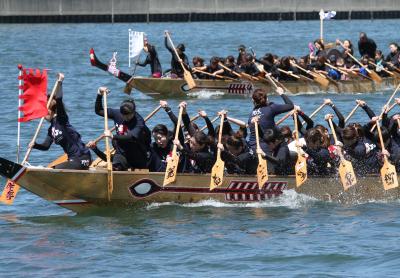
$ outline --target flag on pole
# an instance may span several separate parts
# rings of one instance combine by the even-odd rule
[[[320,15],[320,19],[323,20],[329,20],[336,16],[336,11],[332,11],[324,12],[322,9],[319,14]]]
[[[131,31],[133,30],[129,29],[129,30],[129,67],[131,67],[131,59],[137,60],[144,46],[144,32]]]
[[[47,103],[47,71],[43,70],[41,73],[39,69],[22,69],[22,75],[18,78],[22,79],[23,83],[20,87],[22,90],[22,94],[18,97],[24,102],[18,109],[24,114],[23,117],[18,118],[18,122],[24,122],[43,117],[48,114]]]

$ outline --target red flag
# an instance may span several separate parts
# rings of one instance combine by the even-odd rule
[[[23,91],[22,95],[19,98],[23,100],[23,104],[18,109],[23,112],[24,116],[18,119],[19,122],[24,122],[43,117],[48,114],[47,103],[47,71],[45,70],[41,73],[39,69],[22,69],[22,76],[18,78],[20,78],[23,80],[23,84],[21,88]]]

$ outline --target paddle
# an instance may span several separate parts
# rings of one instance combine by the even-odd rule
[[[320,105],[320,106],[308,117],[312,119],[326,104],[324,103]],[[303,121],[302,124],[303,126],[305,123],[305,121]]]
[[[381,69],[385,72],[387,73],[391,76],[397,78],[399,78],[399,76],[392,72],[388,70],[383,67]],[[377,64],[373,63],[374,62],[369,61],[369,64],[373,65],[374,66],[376,67],[374,68],[378,68]]]
[[[247,81],[258,81],[259,79],[248,74],[244,73],[239,73],[227,67],[220,62],[219,61],[218,65],[226,70],[231,73],[235,75],[241,79],[243,80],[243,79]]]
[[[246,128],[247,126],[247,124],[245,122],[235,118],[229,117],[227,117],[227,119],[228,121],[233,123],[237,125],[242,128]]]
[[[223,180],[224,173],[225,163],[221,158],[221,150],[219,147],[217,150],[217,158],[215,163],[213,167],[212,167],[210,183],[210,191],[211,191],[218,187],[222,184]],[[218,137],[218,144],[221,144],[223,128],[223,126],[225,115],[224,113],[221,113],[221,118]]]
[[[296,186],[299,187],[306,181],[308,176],[307,173],[307,165],[305,156],[299,144],[299,135],[297,117],[297,112],[295,109],[293,112],[294,117],[295,129],[295,139],[297,148],[297,152],[298,156],[297,161],[295,167],[296,182]]]
[[[395,166],[391,164],[388,160],[386,153],[388,151],[386,151],[382,135],[379,121],[379,117],[376,123],[377,129],[381,146],[381,149],[384,156],[384,163],[380,171],[383,185],[384,185],[384,189],[387,190],[395,188],[399,186],[398,181],[397,174]]]
[[[322,88],[326,90],[328,88],[329,84],[329,80],[325,78],[320,75],[313,72],[305,69],[294,63],[290,63],[294,66],[304,72],[309,74],[313,77],[313,81],[319,84]]]
[[[191,74],[186,68],[175,47],[168,32],[166,30],[165,34],[169,41],[169,42],[174,50],[176,57],[182,68],[184,72],[184,78],[187,83],[189,89],[192,89],[196,87],[196,84]]]
[[[257,180],[260,191],[268,180],[268,175],[267,162],[266,160],[262,158],[261,152],[262,152],[260,145],[259,138],[259,132],[258,128],[259,128],[258,118],[255,118],[255,129],[256,139],[257,149],[258,159],[257,176]]]
[[[213,123],[220,117],[218,116],[217,116],[211,120],[211,123]],[[207,127],[207,125],[203,126],[199,131],[202,131],[206,129]]]
[[[68,156],[65,153],[59,157],[58,158],[47,165],[47,168],[52,168],[57,165],[62,163],[68,160]],[[151,118],[161,109],[161,105],[159,105],[159,106],[146,116],[144,120],[145,122],[149,120]],[[104,134],[98,137],[94,140],[92,141],[96,144],[102,139],[104,138]],[[114,127],[110,129],[110,132],[112,132],[116,129],[115,125]]]
[[[164,179],[163,186],[165,186],[174,182],[175,182],[179,161],[179,157],[177,153],[177,145],[174,144],[171,158],[167,161],[167,165]],[[179,133],[182,119],[183,107],[182,105],[179,110],[178,120],[177,122],[175,134],[175,140],[179,140]]]
[[[216,73],[216,75],[200,70],[199,70],[195,68],[193,68],[192,71],[201,73],[212,77],[216,77],[222,79],[227,80],[238,81],[235,79],[230,77],[218,75]]]
[[[349,120],[360,106],[360,105],[358,102],[357,105],[356,105],[345,119],[345,123]]]
[[[111,197],[113,190],[113,172],[111,158],[111,154],[109,142],[109,137],[105,136],[106,155],[107,161],[107,186],[108,184],[107,191],[108,201],[111,201]],[[104,133],[107,134],[107,133],[111,134],[111,132],[108,128],[108,115],[107,106],[107,95],[109,92],[108,88],[107,90],[103,91],[103,96],[104,116]]]
[[[313,81],[313,80],[303,75],[298,75],[291,73],[293,72],[286,71],[282,69],[278,68],[278,71],[285,74],[285,75],[290,76],[298,80],[305,81],[305,82],[309,81]]]
[[[293,111],[291,111],[286,114],[280,119],[276,122],[276,125],[279,125],[288,118],[293,115]]]
[[[374,71],[369,70],[367,66],[365,66],[357,59],[351,54],[349,53],[346,54],[350,57],[362,67],[364,67],[374,82],[379,83],[383,82],[382,81],[382,78]]]
[[[333,69],[338,71],[343,74],[349,76],[353,76],[347,72],[332,65],[326,62],[325,61],[325,65]]]
[[[391,102],[397,92],[400,88],[400,82],[399,84],[396,88],[394,92],[393,92],[391,96],[387,102],[385,106],[388,106]],[[381,119],[384,113],[384,111],[382,111],[379,117],[379,119]],[[375,129],[376,125],[376,123],[371,129],[370,131],[372,132]],[[394,106],[393,104],[392,109]]]
[[[340,159],[339,172],[340,179],[345,191],[349,189],[349,188],[357,183],[357,180],[351,162],[345,159],[344,157],[342,148],[340,146],[340,149],[338,149],[338,154]],[[338,145],[338,142],[336,134],[331,118],[328,118],[329,125],[331,129],[334,139],[335,145]]]
[[[10,205],[12,204],[20,188],[20,187],[17,183],[10,179],[8,179],[6,184],[1,195],[0,200],[2,202],[5,204]],[[45,117],[41,117],[40,121],[33,137],[21,165],[23,165],[27,162],[33,147],[33,143],[35,142],[37,138],[43,123]],[[47,109],[49,109],[51,103],[62,81],[59,75],[57,80],[49,97],[47,103]]]

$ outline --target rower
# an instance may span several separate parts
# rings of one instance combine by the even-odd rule
[[[154,45],[149,44],[147,38],[145,38],[144,41],[144,45],[143,49],[146,54],[147,52],[147,55],[144,61],[142,62],[137,61],[136,64],[142,67],[144,67],[149,64],[150,64],[152,77],[155,78],[160,78],[162,75],[162,68],[159,60],[157,51],[156,50]]]
[[[400,66],[399,60],[400,54],[399,47],[397,43],[392,42],[389,46],[390,50],[390,53],[387,55],[385,60],[386,64],[389,69],[390,70],[394,70],[394,68],[396,68]]]
[[[310,53],[310,60],[312,61],[316,61],[319,57],[324,56],[326,55],[324,45],[321,39],[318,39],[314,41],[314,47],[315,47],[314,51]]]
[[[110,132],[106,132],[106,136],[111,138],[116,152],[115,153],[113,159],[113,169],[119,171],[129,170],[129,168],[140,169],[146,169],[149,156],[150,140],[150,131],[146,125],[144,120],[140,114],[136,112],[136,107],[135,102],[131,99],[127,99],[122,102],[119,109],[107,108],[108,119],[114,119],[114,124],[116,127],[116,135],[112,135]],[[104,110],[102,102],[103,95],[110,91],[105,87],[99,87],[95,105],[95,113],[100,116],[104,117]]]
[[[168,32],[169,31],[165,31],[165,43],[164,41],[165,46],[171,54],[172,55],[171,62],[171,78],[183,78],[184,72],[178,58],[175,53],[174,49],[169,45],[167,36]],[[190,72],[189,62],[188,58],[184,52],[185,52],[185,48],[184,44],[181,43],[177,45],[176,50],[176,51],[183,62],[184,65],[186,69]]]
[[[368,55],[369,58],[374,58],[375,56],[375,52],[377,48],[377,46],[374,40],[369,38],[365,32],[360,32],[359,40],[358,42],[358,46],[359,52],[361,56]]]
[[[334,80],[340,80],[341,78],[341,73],[337,70],[333,68],[329,68],[328,71],[327,75]],[[331,55],[329,58],[329,62],[332,66],[337,67],[336,61],[337,61],[336,57],[335,55]]]
[[[226,69],[223,70],[225,71],[221,74],[224,76],[226,76],[232,78],[237,78],[237,76],[231,71],[237,71],[237,65],[235,64],[235,60],[233,56],[232,55],[228,55],[230,56],[227,56],[224,62],[224,66],[231,70],[230,71]]]
[[[64,79],[64,75],[62,73],[58,73],[58,81],[60,84],[55,95],[55,100],[52,101],[48,109],[48,114],[45,118],[50,124],[47,135],[43,143],[30,142],[29,146],[39,150],[47,151],[53,142],[56,144],[61,146],[68,157],[67,161],[53,167],[56,169],[69,169],[84,170],[88,169],[91,162],[91,156],[90,151],[81,140],[81,136],[69,122],[69,118],[67,114],[62,100],[63,94],[62,83]]]
[[[198,70],[207,72],[211,74],[213,76],[207,75],[203,77],[206,79],[216,79],[216,77],[214,76],[222,74],[224,71],[224,69],[221,69],[218,64],[219,64],[219,58],[217,57],[213,57],[210,59],[210,63],[209,65],[205,65],[201,67],[196,67],[193,69],[198,69]]]
[[[237,65],[239,66],[245,63],[246,63],[246,59],[245,57],[247,53],[246,52],[246,47],[244,45],[240,45],[238,48],[238,52],[239,52],[237,59]]]
[[[194,69],[198,69],[203,68],[205,67],[204,63],[204,59],[198,56],[194,56],[196,57],[193,57],[192,61]],[[206,79],[206,76],[202,73],[198,72],[194,72],[193,75],[194,78],[201,79]]]
[[[241,63],[238,69],[239,69],[239,72],[243,72],[247,74],[255,77],[260,75],[260,71],[256,65],[254,61],[254,57],[250,54],[246,54],[245,57],[245,62]]]
[[[256,152],[256,140],[254,124],[252,124],[252,118],[256,116],[260,116],[259,124],[262,130],[270,129],[275,127],[275,116],[289,111],[293,109],[293,104],[291,100],[285,95],[282,88],[278,87],[276,91],[281,97],[286,104],[277,104],[268,101],[268,99],[266,91],[262,89],[256,89],[253,93],[252,97],[254,106],[253,110],[250,115],[248,120],[248,124],[250,128],[249,146]],[[260,142],[261,147],[264,152],[268,154],[269,153],[267,144]]]

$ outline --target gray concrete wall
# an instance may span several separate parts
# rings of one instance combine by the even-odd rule
[[[0,16],[37,15],[95,15],[118,14],[168,14],[191,13],[262,13],[285,12],[307,12],[318,11],[322,8],[326,10],[347,11],[400,11],[400,0],[292,0],[183,0],[0,0]]]

